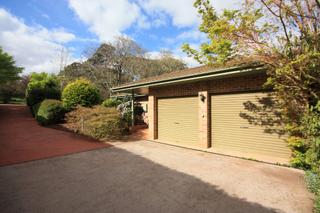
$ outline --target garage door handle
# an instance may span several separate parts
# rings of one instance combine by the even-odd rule
[[[244,129],[248,129],[250,127],[246,126],[240,126],[240,128]]]
[[[179,122],[174,122],[174,124],[179,124]]]

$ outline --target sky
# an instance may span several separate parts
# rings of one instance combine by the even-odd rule
[[[149,52],[150,57],[156,58],[161,50],[170,50],[175,57],[181,59],[190,67],[198,66],[198,63],[181,51],[182,43],[188,43],[193,47],[197,47],[206,40],[206,36],[198,31],[200,19],[193,5],[194,0],[76,0],[0,0],[0,46],[16,60],[17,65],[24,67],[24,73],[43,72],[58,73],[61,65],[84,60],[84,52],[90,48],[95,47],[104,42],[113,42],[116,36],[128,36]],[[239,0],[213,0],[212,4],[218,12],[225,8],[234,9],[240,6]],[[61,64],[61,58],[64,58],[65,62]]]

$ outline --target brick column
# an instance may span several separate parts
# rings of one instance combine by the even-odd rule
[[[157,139],[157,106],[156,97],[152,95],[151,94],[148,98],[148,113],[149,127],[149,132],[148,136],[150,140],[153,140]]]
[[[200,91],[199,93],[198,91],[199,105],[199,130],[200,144],[199,144],[201,148],[209,148],[210,141],[209,140],[209,131],[208,133],[209,128],[208,109],[209,109],[208,104],[209,106],[209,98],[208,91]]]

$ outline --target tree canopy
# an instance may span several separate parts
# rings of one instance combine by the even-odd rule
[[[80,77],[85,77],[95,84],[99,89],[104,98],[109,97],[110,93],[110,88],[116,85],[137,80],[144,78],[162,74],[168,72],[185,69],[186,65],[181,60],[174,58],[170,52],[163,51],[158,59],[151,59],[143,48],[133,40],[125,37],[118,37],[114,43],[104,43],[86,56],[88,59],[82,63],[76,62],[66,67],[59,74],[63,84]]]
[[[9,53],[4,52],[2,48],[0,46],[0,84],[3,84],[10,81],[14,81],[19,79],[19,74],[22,72],[23,68],[16,66],[13,57],[8,54]]]

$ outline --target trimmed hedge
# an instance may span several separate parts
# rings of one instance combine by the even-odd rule
[[[97,139],[119,139],[122,135],[127,134],[129,129],[127,124],[122,118],[118,111],[114,107],[110,108],[105,107],[101,106],[95,106],[91,108],[87,108],[79,106],[77,108],[70,112],[66,114],[66,127],[76,132],[82,133],[82,134],[90,136]]]
[[[85,107],[90,107],[95,105],[99,103],[101,99],[99,91],[89,80],[81,78],[74,81],[68,84],[64,89],[62,93],[62,98],[64,107],[68,110],[71,110],[78,105]]]
[[[58,100],[48,99],[46,99],[39,104],[35,105],[34,109],[35,115],[35,117],[38,123],[42,125],[46,125],[55,124],[60,122],[63,120],[65,111],[63,107],[62,102]]]

